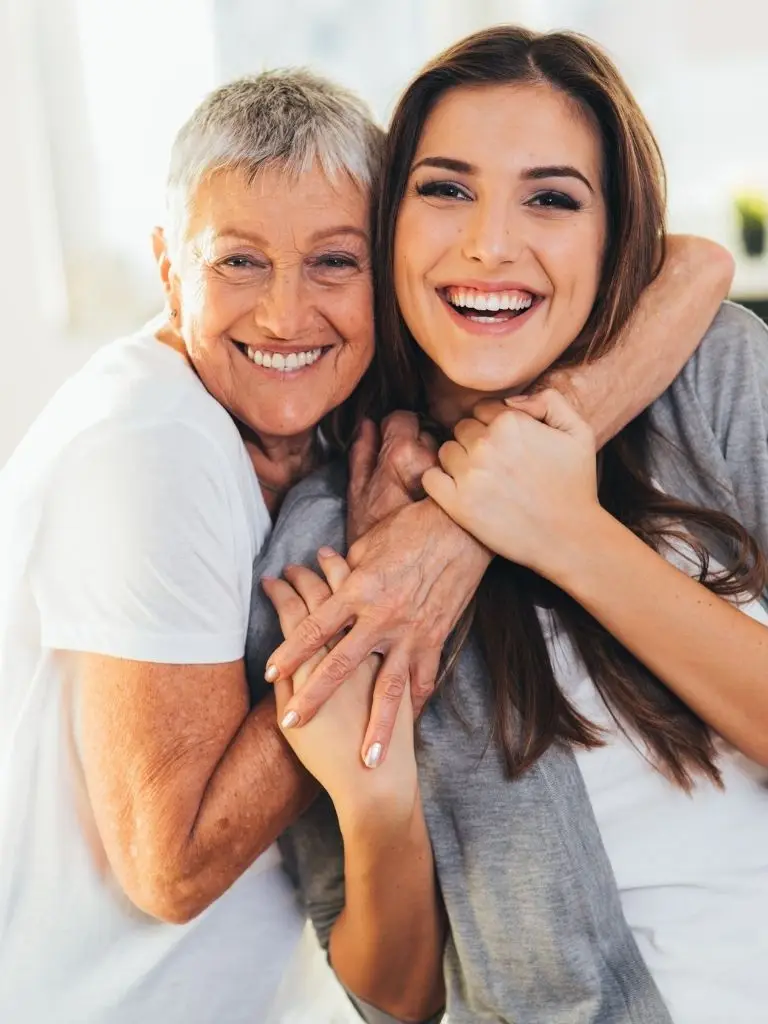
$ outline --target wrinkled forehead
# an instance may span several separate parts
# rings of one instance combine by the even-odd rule
[[[192,190],[187,200],[183,235],[187,240],[205,235],[234,234],[255,235],[278,246],[288,241],[300,249],[317,235],[347,227],[368,236],[370,200],[369,190],[342,170],[329,175],[317,164],[300,171],[274,161],[256,168],[234,167],[216,170],[206,175]]]

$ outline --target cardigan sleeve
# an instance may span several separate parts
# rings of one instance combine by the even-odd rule
[[[661,485],[671,493],[700,506],[722,510],[733,516],[755,536],[763,550],[768,552],[768,328],[757,316],[740,306],[728,302],[723,304],[700,346],[670,388],[650,409],[651,422],[661,443],[654,445],[654,472]]]

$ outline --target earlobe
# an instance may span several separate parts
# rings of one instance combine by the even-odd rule
[[[175,319],[178,315],[179,303],[175,285],[175,280],[165,230],[158,226],[153,229],[152,236],[153,253],[159,272],[163,290],[170,312],[170,316]]]

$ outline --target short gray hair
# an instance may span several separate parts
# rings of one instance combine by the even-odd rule
[[[188,202],[204,179],[220,170],[238,169],[253,177],[266,165],[278,164],[295,174],[302,174],[318,162],[329,179],[344,171],[365,190],[370,190],[377,178],[383,151],[384,134],[364,102],[349,90],[304,69],[270,71],[236,80],[210,93],[179,131],[172,148],[167,187],[169,235],[178,237]]]

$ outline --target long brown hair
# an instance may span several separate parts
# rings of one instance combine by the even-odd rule
[[[374,229],[378,363],[381,370],[386,406],[427,412],[422,356],[399,311],[394,286],[394,240],[397,217],[422,130],[437,101],[449,90],[469,86],[515,83],[548,84],[570,96],[594,117],[601,133],[608,232],[601,278],[587,325],[558,363],[574,365],[596,358],[610,349],[663,260],[665,195],[663,165],[652,131],[611,60],[591,41],[574,33],[538,33],[511,26],[500,26],[468,37],[433,60],[403,93],[390,126]],[[601,731],[577,712],[557,685],[541,623],[541,605],[551,608],[573,643],[617,725],[644,745],[653,763],[680,786],[689,789],[697,772],[719,783],[712,735],[703,721],[579,605],[561,591],[518,566],[497,558],[488,571],[469,614],[489,672],[494,700],[494,735],[502,749],[510,778],[528,769],[554,741],[590,748],[601,744]],[[699,559],[699,580],[713,592],[725,596],[759,593],[767,584],[766,564],[754,540],[738,522],[719,512],[699,509],[664,494],[652,485],[649,461],[649,424],[642,416],[605,447],[600,457],[600,499],[602,506],[657,551],[667,540],[686,539]],[[706,546],[694,537],[714,535],[725,541],[733,555],[730,572],[710,573]]]

